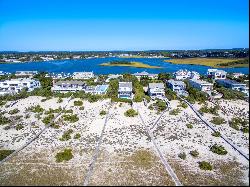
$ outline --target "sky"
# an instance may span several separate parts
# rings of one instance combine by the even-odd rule
[[[66,50],[77,51],[140,50],[159,50],[182,49],[210,49],[249,48],[249,0],[173,0],[133,0],[0,0],[0,51],[27,51]]]

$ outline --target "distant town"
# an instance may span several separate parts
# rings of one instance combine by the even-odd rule
[[[78,51],[50,51],[30,52],[26,52],[4,51],[0,52],[0,63],[17,63],[35,61],[49,61],[53,60],[74,59],[80,59],[101,58],[110,57],[133,58],[197,58],[195,57],[204,58],[245,58],[249,57],[249,48],[236,48],[234,49],[216,49],[194,50],[161,50],[139,51],[82,51],[84,52]]]

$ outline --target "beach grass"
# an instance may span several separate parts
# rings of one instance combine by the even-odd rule
[[[125,66],[130,67],[145,68],[149,68],[154,69],[163,68],[159,66],[153,66],[139,62],[128,62],[130,63],[125,64],[127,63],[114,63],[116,64],[108,63],[103,63],[99,65],[104,66]]]
[[[233,67],[249,67],[249,63],[248,59],[242,58],[236,58],[232,59],[224,58],[186,58],[182,59],[172,59],[164,60],[165,62],[169,62],[173,64],[185,64],[196,65],[200,65],[209,66],[215,68],[223,68],[228,67],[226,68]]]

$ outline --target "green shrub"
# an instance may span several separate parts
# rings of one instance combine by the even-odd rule
[[[200,162],[199,163],[199,168],[203,170],[212,170],[213,169],[212,165],[208,162],[204,161]]]
[[[84,106],[80,106],[82,107],[79,107],[79,110],[84,110]]]
[[[232,118],[229,122],[229,126],[234,129],[239,131],[240,130],[245,133],[249,132],[248,131],[248,121],[239,117],[236,117]]]
[[[0,104],[0,106],[2,106],[6,104],[8,102],[6,101],[2,101],[1,99]]]
[[[45,110],[39,105],[34,106],[30,107],[29,107],[28,111],[29,110],[32,112],[37,113],[41,113]]]
[[[193,127],[193,125],[192,124],[188,124],[186,125],[188,129],[189,128],[192,129]]]
[[[213,107],[208,108],[210,107],[206,106],[202,106],[199,110],[200,113],[209,113],[214,115],[218,115],[219,106],[217,105]]]
[[[79,100],[78,101],[74,101],[74,106],[82,106],[83,104],[83,102]]]
[[[54,121],[51,125],[52,128],[59,129],[61,127],[57,124],[55,124]]]
[[[183,152],[179,154],[178,153],[178,157],[184,160],[186,159],[186,154],[187,153]]]
[[[79,139],[81,137],[80,133],[76,133],[78,134],[75,134],[74,139]]]
[[[47,114],[60,113],[62,110],[62,108],[60,107],[56,109],[49,108],[49,110],[44,113]]]
[[[63,99],[62,98],[58,98],[57,104],[58,103],[62,103],[63,101]]]
[[[185,109],[186,108],[189,106],[184,102],[182,102],[176,107],[181,107]]]
[[[221,136],[220,132],[218,131],[215,132],[214,133],[213,131],[212,136],[219,137]]]
[[[166,102],[165,102],[161,100],[157,100],[156,103],[153,104],[157,109],[159,112],[164,111],[167,107]]]
[[[63,113],[73,113],[73,110],[71,109],[67,110],[64,110]],[[80,106],[79,108],[81,108]]]
[[[62,116],[64,121],[69,121],[71,123],[77,122],[79,119],[79,117],[75,114],[73,115],[64,115]]]
[[[210,122],[216,125],[220,125],[224,123],[225,123],[225,122],[224,118],[220,117],[213,117],[213,118]]]
[[[70,129],[66,131],[65,131],[61,138],[58,140],[62,141],[66,141],[70,139],[71,139],[71,134],[74,132],[72,131],[74,130]]]
[[[127,117],[133,117],[139,114],[133,109],[130,109],[128,110],[123,114]]]
[[[177,115],[182,111],[178,108],[174,109],[170,111],[169,112],[170,115]]]
[[[8,156],[15,151],[13,150],[0,150],[0,161],[7,157]]]
[[[154,108],[152,104],[150,105],[149,105],[148,109],[153,110]]]
[[[211,150],[212,152],[217,154],[220,155],[226,155],[227,153],[227,152],[224,147],[220,145],[215,144],[210,148],[210,152]]]
[[[16,127],[16,130],[20,130],[24,128],[25,127],[21,124],[17,124],[19,125],[16,125],[15,129]]]
[[[52,121],[54,118],[54,114],[49,114],[49,115],[43,118],[42,122],[46,125],[48,125],[51,121],[52,123]]]
[[[8,113],[12,115],[13,114],[15,114],[19,112],[19,109],[15,108],[17,109],[10,110]]]
[[[247,127],[245,127],[241,129],[243,133],[249,133],[249,128]]]
[[[0,115],[0,125],[4,125],[10,122],[11,122],[11,120],[1,114]]]
[[[101,117],[103,115],[106,115],[106,111],[102,110],[100,113]]]
[[[59,162],[68,161],[73,158],[72,149],[64,149],[64,151],[62,152],[57,153],[55,157],[56,158],[56,162]]]
[[[48,99],[45,98],[40,101],[43,102],[44,102]]]
[[[192,155],[194,157],[198,157],[199,153],[197,150],[192,150],[194,151],[190,151],[190,155]]]

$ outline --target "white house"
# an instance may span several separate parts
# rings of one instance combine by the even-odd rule
[[[158,78],[158,74],[151,74],[145,71],[144,71],[140,73],[138,73],[138,72],[131,75],[133,75],[137,77],[140,81],[140,78],[143,78],[156,79]]]
[[[165,87],[163,83],[149,83],[148,89],[148,93],[151,98],[153,99],[158,98],[160,99],[165,97]]]
[[[37,88],[41,87],[40,81],[34,79],[26,78],[21,78],[17,79],[14,79],[2,81],[0,81],[0,95],[10,94],[10,93],[14,94],[19,93],[22,89],[27,88],[27,91],[30,92]]]
[[[188,94],[188,92],[184,89],[186,89],[186,85],[183,81],[179,81],[171,79],[167,81],[167,84],[169,88],[173,91],[177,93],[177,95],[182,95],[187,96]]]
[[[86,83],[81,81],[59,81],[55,83],[53,83],[53,87],[51,89],[52,91],[57,92],[61,92],[63,93],[68,92],[85,91],[86,87]]]
[[[38,74],[38,71],[16,71],[15,76],[35,76],[33,75]]]
[[[123,77],[123,75],[121,74],[109,74],[107,79],[104,81],[108,83],[109,81],[110,83],[110,79],[117,79],[119,77]]]
[[[174,73],[173,74],[175,79],[177,80],[192,79],[198,79],[200,78],[200,74],[197,72],[193,71],[183,70],[182,69]]]
[[[245,93],[248,97],[249,95],[249,89],[246,84],[237,82],[238,81],[226,79],[221,79],[223,80],[216,80],[216,81],[218,84],[230,89],[239,91]]]
[[[132,99],[133,96],[132,91],[132,82],[119,82],[118,94],[118,98]]]
[[[87,79],[94,78],[94,73],[92,72],[74,72],[72,77],[74,78],[72,79]]]
[[[213,83],[211,83],[201,80],[189,79],[190,86],[192,86],[192,87],[197,89],[201,91],[208,92],[206,93],[211,94],[211,92],[213,89]]]
[[[207,72],[207,77],[210,78],[215,79],[213,80],[220,79],[226,79],[226,74],[228,73],[223,70],[213,69],[208,69]]]

